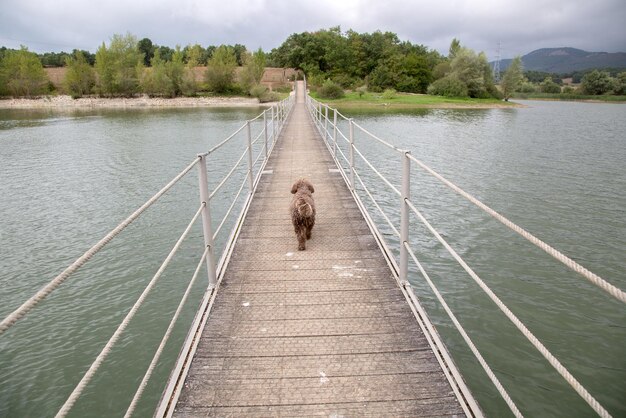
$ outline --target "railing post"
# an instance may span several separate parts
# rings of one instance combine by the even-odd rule
[[[327,142],[328,136],[328,129],[327,131],[328,123],[328,105],[326,105],[325,107],[325,111],[324,130],[324,141]]]
[[[320,102],[318,102],[318,120],[317,118],[318,124],[317,124],[318,129],[321,129],[322,123],[322,103]]]
[[[350,148],[349,152],[350,174],[350,185],[353,192],[355,189],[355,184],[354,151],[354,134],[353,121],[351,117],[349,120],[349,136]]]
[[[264,133],[264,138],[265,156],[265,160],[267,160],[268,156],[268,134],[267,129],[268,131],[267,117],[266,119],[267,114],[267,110],[266,109],[263,113]]]
[[[336,157],[337,139],[337,109],[334,109],[333,132],[333,157],[337,158]]]
[[[271,112],[272,130],[272,144],[274,144],[276,138],[275,137],[276,134],[274,133],[276,132],[275,125],[275,117],[274,106],[272,106],[271,108]]]
[[[253,166],[252,143],[252,137],[251,132],[250,121],[245,122],[247,126],[248,158],[248,163],[249,167],[248,174],[248,179],[250,191],[251,195],[254,187],[253,180]]]
[[[209,285],[210,288],[214,288],[216,284],[216,268],[214,252],[213,234],[211,222],[210,205],[208,189],[208,180],[206,159],[206,155],[201,154],[197,155],[200,159],[198,166],[199,170],[199,191],[201,204],[204,204],[201,214],[202,218],[202,223],[205,246],[209,248],[209,249],[206,259],[206,263]]]
[[[409,244],[409,207],[407,202],[410,200],[410,151],[403,152],[402,167],[401,202],[400,215],[401,213],[400,236],[400,254],[399,277],[401,282],[408,282],[408,251],[405,246],[405,243]]]

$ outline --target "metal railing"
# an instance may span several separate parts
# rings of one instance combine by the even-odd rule
[[[306,105],[312,119],[356,201],[383,249],[390,265],[397,276],[400,285],[412,302],[412,307],[425,334],[430,334],[435,352],[443,366],[444,372],[448,373],[445,366],[446,361],[450,364],[451,360],[438,334],[430,322],[409,281],[409,262],[413,262],[457,330],[514,415],[520,417],[521,413],[457,319],[422,265],[410,243],[410,216],[415,216],[443,246],[506,316],[583,399],[602,417],[610,416],[606,410],[547,349],[480,278],[426,219],[411,199],[411,168],[416,165],[487,213],[576,272],[620,301],[626,302],[626,293],[588,270],[548,245],[484,204],[446,179],[416,158],[409,151],[401,149],[373,134],[335,109],[306,95]],[[392,151],[398,158],[393,171],[401,173],[399,186],[394,185],[375,165],[371,163],[355,144],[356,131],[364,138],[359,140],[365,147],[378,146]],[[391,205],[395,210],[393,214],[386,213],[381,202],[376,200],[375,193],[365,184],[363,170],[357,168],[357,162],[383,183],[388,190],[397,197],[397,205]],[[376,210],[373,215],[362,199],[361,193]],[[396,255],[389,249],[393,246],[389,238],[398,240]],[[374,214],[382,220],[379,226],[373,219]],[[460,392],[467,389],[461,385]],[[382,234],[381,227],[386,231]]]
[[[183,170],[158,192],[61,273],[34,295],[0,322],[0,337],[11,327],[64,282],[77,270],[188,174],[194,167],[198,167],[198,176],[200,203],[194,215],[159,268],[134,304],[56,415],[61,418],[68,413],[144,302],[196,222],[201,218],[204,241],[204,248],[191,279],[125,415],[130,416],[133,412],[159,359],[177,320],[203,265],[207,268],[208,283],[203,304],[214,292],[216,284],[232,251],[233,243],[272,150],[292,108],[295,100],[295,95],[291,94],[288,98],[277,103],[246,122],[232,134],[208,151],[200,154]],[[218,155],[221,148],[227,144],[238,142],[244,143],[244,151],[227,173],[217,184],[213,190],[209,193],[209,172],[206,164],[212,157]],[[223,217],[217,222],[212,219],[211,200],[226,184],[237,178],[234,174],[245,170],[241,183]],[[226,232],[227,219],[233,224],[228,238],[218,260],[214,244],[219,235]],[[231,220],[238,202],[240,208],[238,218]],[[246,195],[242,195],[247,188]],[[214,229],[214,222],[218,225]],[[216,176],[220,173],[211,173]]]

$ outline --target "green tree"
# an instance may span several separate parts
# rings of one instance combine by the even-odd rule
[[[198,85],[195,78],[195,69],[200,63],[203,58],[204,50],[200,45],[197,44],[193,46],[189,45],[182,51],[186,52],[187,63],[184,71],[182,87],[182,94],[189,96],[195,96],[198,89]]]
[[[608,72],[603,71],[593,70],[585,75],[582,79],[581,87],[586,94],[595,95],[600,95],[605,94],[609,92],[613,89],[613,82]]]
[[[142,38],[138,43],[137,47],[139,52],[143,54],[143,62],[146,67],[150,66],[150,64],[155,52],[155,47],[152,42],[149,38]]]
[[[455,57],[450,61],[450,67],[443,78],[439,78],[434,86],[428,88],[428,93],[447,96],[457,96],[463,93],[467,96],[477,98],[500,97],[501,95],[496,88],[493,79],[493,75],[486,56],[483,52],[476,54],[472,49],[461,47],[459,41],[454,39],[450,48],[450,54]],[[445,68],[441,65],[438,70],[442,70]]]
[[[183,50],[184,57],[187,64],[192,67],[198,66],[206,63],[205,54],[206,52],[202,46],[198,44],[192,45],[187,45]]]
[[[240,83],[244,90],[249,92],[252,87],[260,84],[265,70],[266,60],[266,56],[260,47],[254,54],[247,53],[243,61],[244,65],[240,74]]]
[[[98,90],[100,94],[109,95],[122,95],[129,96],[135,94],[139,88],[139,81],[143,71],[143,55],[137,48],[138,43],[135,37],[130,34],[125,35],[113,35],[109,48],[103,43],[96,53],[96,59],[95,68],[98,75]]]
[[[48,78],[38,57],[35,53],[31,52],[23,45],[20,50],[7,50],[4,54],[0,67],[0,89],[2,94],[10,94],[14,96],[30,96],[42,94],[46,92],[48,83]]]
[[[451,62],[451,74],[457,79],[464,83],[467,87],[468,95],[471,97],[483,97],[487,96],[487,90],[480,58],[474,51],[468,48],[461,48],[456,54],[454,58]]]
[[[509,66],[504,73],[500,84],[505,101],[508,101],[514,91],[515,92],[519,87],[523,79],[523,71],[521,57],[517,55],[512,61]]]
[[[224,93],[232,88],[234,77],[234,71],[237,65],[235,54],[233,48],[222,45],[216,49],[211,58],[207,64],[207,69],[205,73],[205,80],[209,90],[218,93]]]
[[[558,84],[553,81],[551,77],[546,77],[539,87],[541,92],[544,93],[556,94],[561,93],[561,88]]]
[[[185,73],[185,66],[183,58],[183,53],[180,46],[177,45],[174,52],[172,56],[172,60],[166,64],[167,74],[171,81],[173,86],[175,96],[182,94],[184,77]]]
[[[235,55],[237,66],[242,66],[244,63],[244,58],[247,52],[247,50],[245,46],[241,44],[235,44],[235,45],[231,47]]]
[[[449,60],[453,60],[461,50],[462,48],[459,40],[455,38],[454,37],[450,44],[448,58]]]
[[[66,65],[67,69],[64,80],[64,85],[68,93],[74,98],[82,97],[83,95],[90,94],[95,84],[95,75],[94,70],[89,64],[84,54],[81,51],[75,50],[74,55],[66,57]]]
[[[152,96],[175,96],[175,88],[167,72],[166,62],[161,58],[159,49],[156,49],[150,63],[152,67],[145,70],[141,79],[141,88],[143,92]]]
[[[617,75],[614,85],[614,94],[619,95],[626,95],[626,72],[622,72],[618,74]]]
[[[63,52],[45,52],[47,53],[40,54],[39,57],[43,66],[46,67],[60,67],[64,66],[66,58],[70,56],[70,54]]]
[[[430,85],[427,90],[428,94],[434,95],[438,95],[448,97],[467,97],[468,95],[467,85],[456,77],[455,75],[448,75],[444,77],[437,80]]]

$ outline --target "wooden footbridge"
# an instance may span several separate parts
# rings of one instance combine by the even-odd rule
[[[626,294],[535,237],[439,175],[408,152],[399,149],[372,134],[337,111],[309,98],[304,82],[296,82],[296,94],[264,111],[206,153],[200,154],[182,172],[84,254],[0,323],[0,337],[194,168],[198,168],[200,205],[192,219],[152,279],[56,415],[66,417],[147,297],[198,219],[202,219],[205,252],[199,257],[197,267],[125,415],[133,414],[193,287],[205,266],[209,283],[190,330],[171,373],[154,416],[162,417],[249,416],[483,416],[465,383],[409,283],[409,262],[431,290],[509,408],[519,418],[522,414],[448,306],[410,246],[409,215],[421,222],[506,316],[599,416],[611,416],[507,307],[431,225],[411,201],[410,166],[417,166],[618,300],[626,303]],[[315,185],[316,224],[305,251],[298,251],[289,211],[291,184],[300,177],[306,177]],[[398,188],[376,169],[354,143],[355,128],[375,143],[398,154],[401,183]],[[238,134],[248,139],[240,158],[209,194],[207,160],[228,143],[237,143]],[[224,187],[243,166],[240,186],[222,220],[212,219],[211,201],[218,192],[233,193]],[[358,157],[371,174],[385,184],[398,202],[376,202],[355,162]],[[399,240],[394,249],[381,233],[380,224]],[[385,213],[389,207],[397,208],[395,215]],[[338,118],[349,128],[342,132]],[[211,172],[212,180],[224,174]],[[375,223],[371,209],[378,209]]]
[[[188,372],[178,381],[180,396],[174,396],[168,408],[174,408],[174,416],[378,416],[442,416],[463,414],[466,401],[457,398],[384,256],[305,107],[302,87],[290,117],[266,166],[242,227],[207,321],[202,331]],[[314,183],[317,212],[316,225],[306,251],[298,251],[289,211],[291,184],[300,177],[306,177]]]

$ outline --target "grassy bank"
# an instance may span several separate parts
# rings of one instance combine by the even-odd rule
[[[361,96],[356,92],[347,92],[344,98],[338,99],[320,99],[316,92],[311,92],[311,96],[322,102],[334,107],[353,109],[379,109],[386,108],[395,109],[440,108],[507,108],[519,106],[519,104],[492,99],[453,98],[420,94],[396,93],[395,97],[391,98],[383,98],[383,93],[365,93]]]
[[[557,93],[553,94],[549,93],[514,93],[512,99],[544,100],[573,101],[597,102],[618,103],[626,103],[626,96],[612,95],[585,95],[579,94]]]

